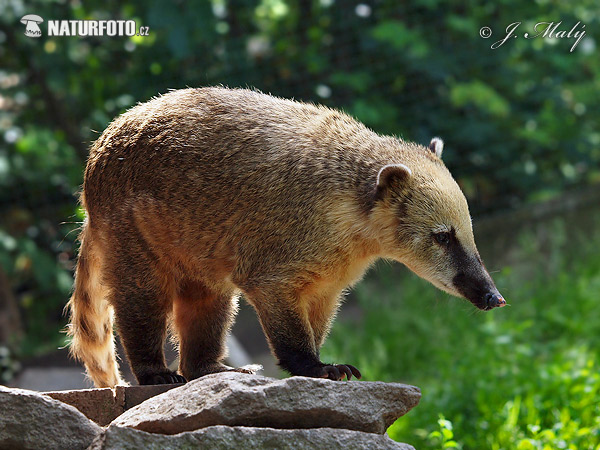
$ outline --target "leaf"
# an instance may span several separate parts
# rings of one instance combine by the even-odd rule
[[[429,47],[427,43],[427,39],[417,31],[406,27],[402,22],[394,20],[385,21],[373,28],[371,33],[374,38],[379,41],[388,44],[397,50],[402,50],[407,52],[412,56],[416,58],[425,58],[429,53]]]
[[[456,83],[451,87],[450,94],[450,98],[454,106],[461,107],[472,104],[481,110],[485,111],[496,117],[506,117],[510,112],[510,103],[497,92],[493,88],[481,81],[477,80],[472,82],[462,83]]]

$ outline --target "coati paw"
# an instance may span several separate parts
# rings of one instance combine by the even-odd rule
[[[362,376],[359,370],[355,367],[351,365],[347,364],[332,364],[330,365],[323,365],[321,368],[322,374],[318,377],[339,381],[345,378],[348,380],[350,380],[353,374],[359,380]]]
[[[177,384],[186,383],[187,381],[184,377],[174,372],[168,371],[168,372],[149,374],[141,376],[138,380],[140,385],[148,385],[171,384]]]

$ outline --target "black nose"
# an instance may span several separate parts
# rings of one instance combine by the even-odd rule
[[[502,307],[506,305],[506,302],[504,298],[498,293],[487,293],[484,298],[485,303],[488,308]]]

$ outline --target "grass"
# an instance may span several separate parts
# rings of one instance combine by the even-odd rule
[[[420,405],[389,428],[388,433],[394,439],[411,444],[420,449],[458,448],[463,449],[574,449],[600,449],[600,251],[600,214],[583,229],[576,229],[565,220],[557,219],[516,235],[510,263],[504,263],[500,271],[492,275],[511,306],[485,313],[477,311],[466,301],[449,297],[396,265],[381,264],[357,288],[355,294],[364,312],[359,322],[337,322],[322,352],[323,359],[357,364],[366,380],[400,381],[420,386],[423,395]]]

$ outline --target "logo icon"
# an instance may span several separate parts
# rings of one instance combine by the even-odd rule
[[[39,38],[43,34],[38,24],[43,22],[42,17],[34,14],[29,14],[22,17],[20,21],[21,23],[26,25],[26,29],[24,34],[29,37]]]

